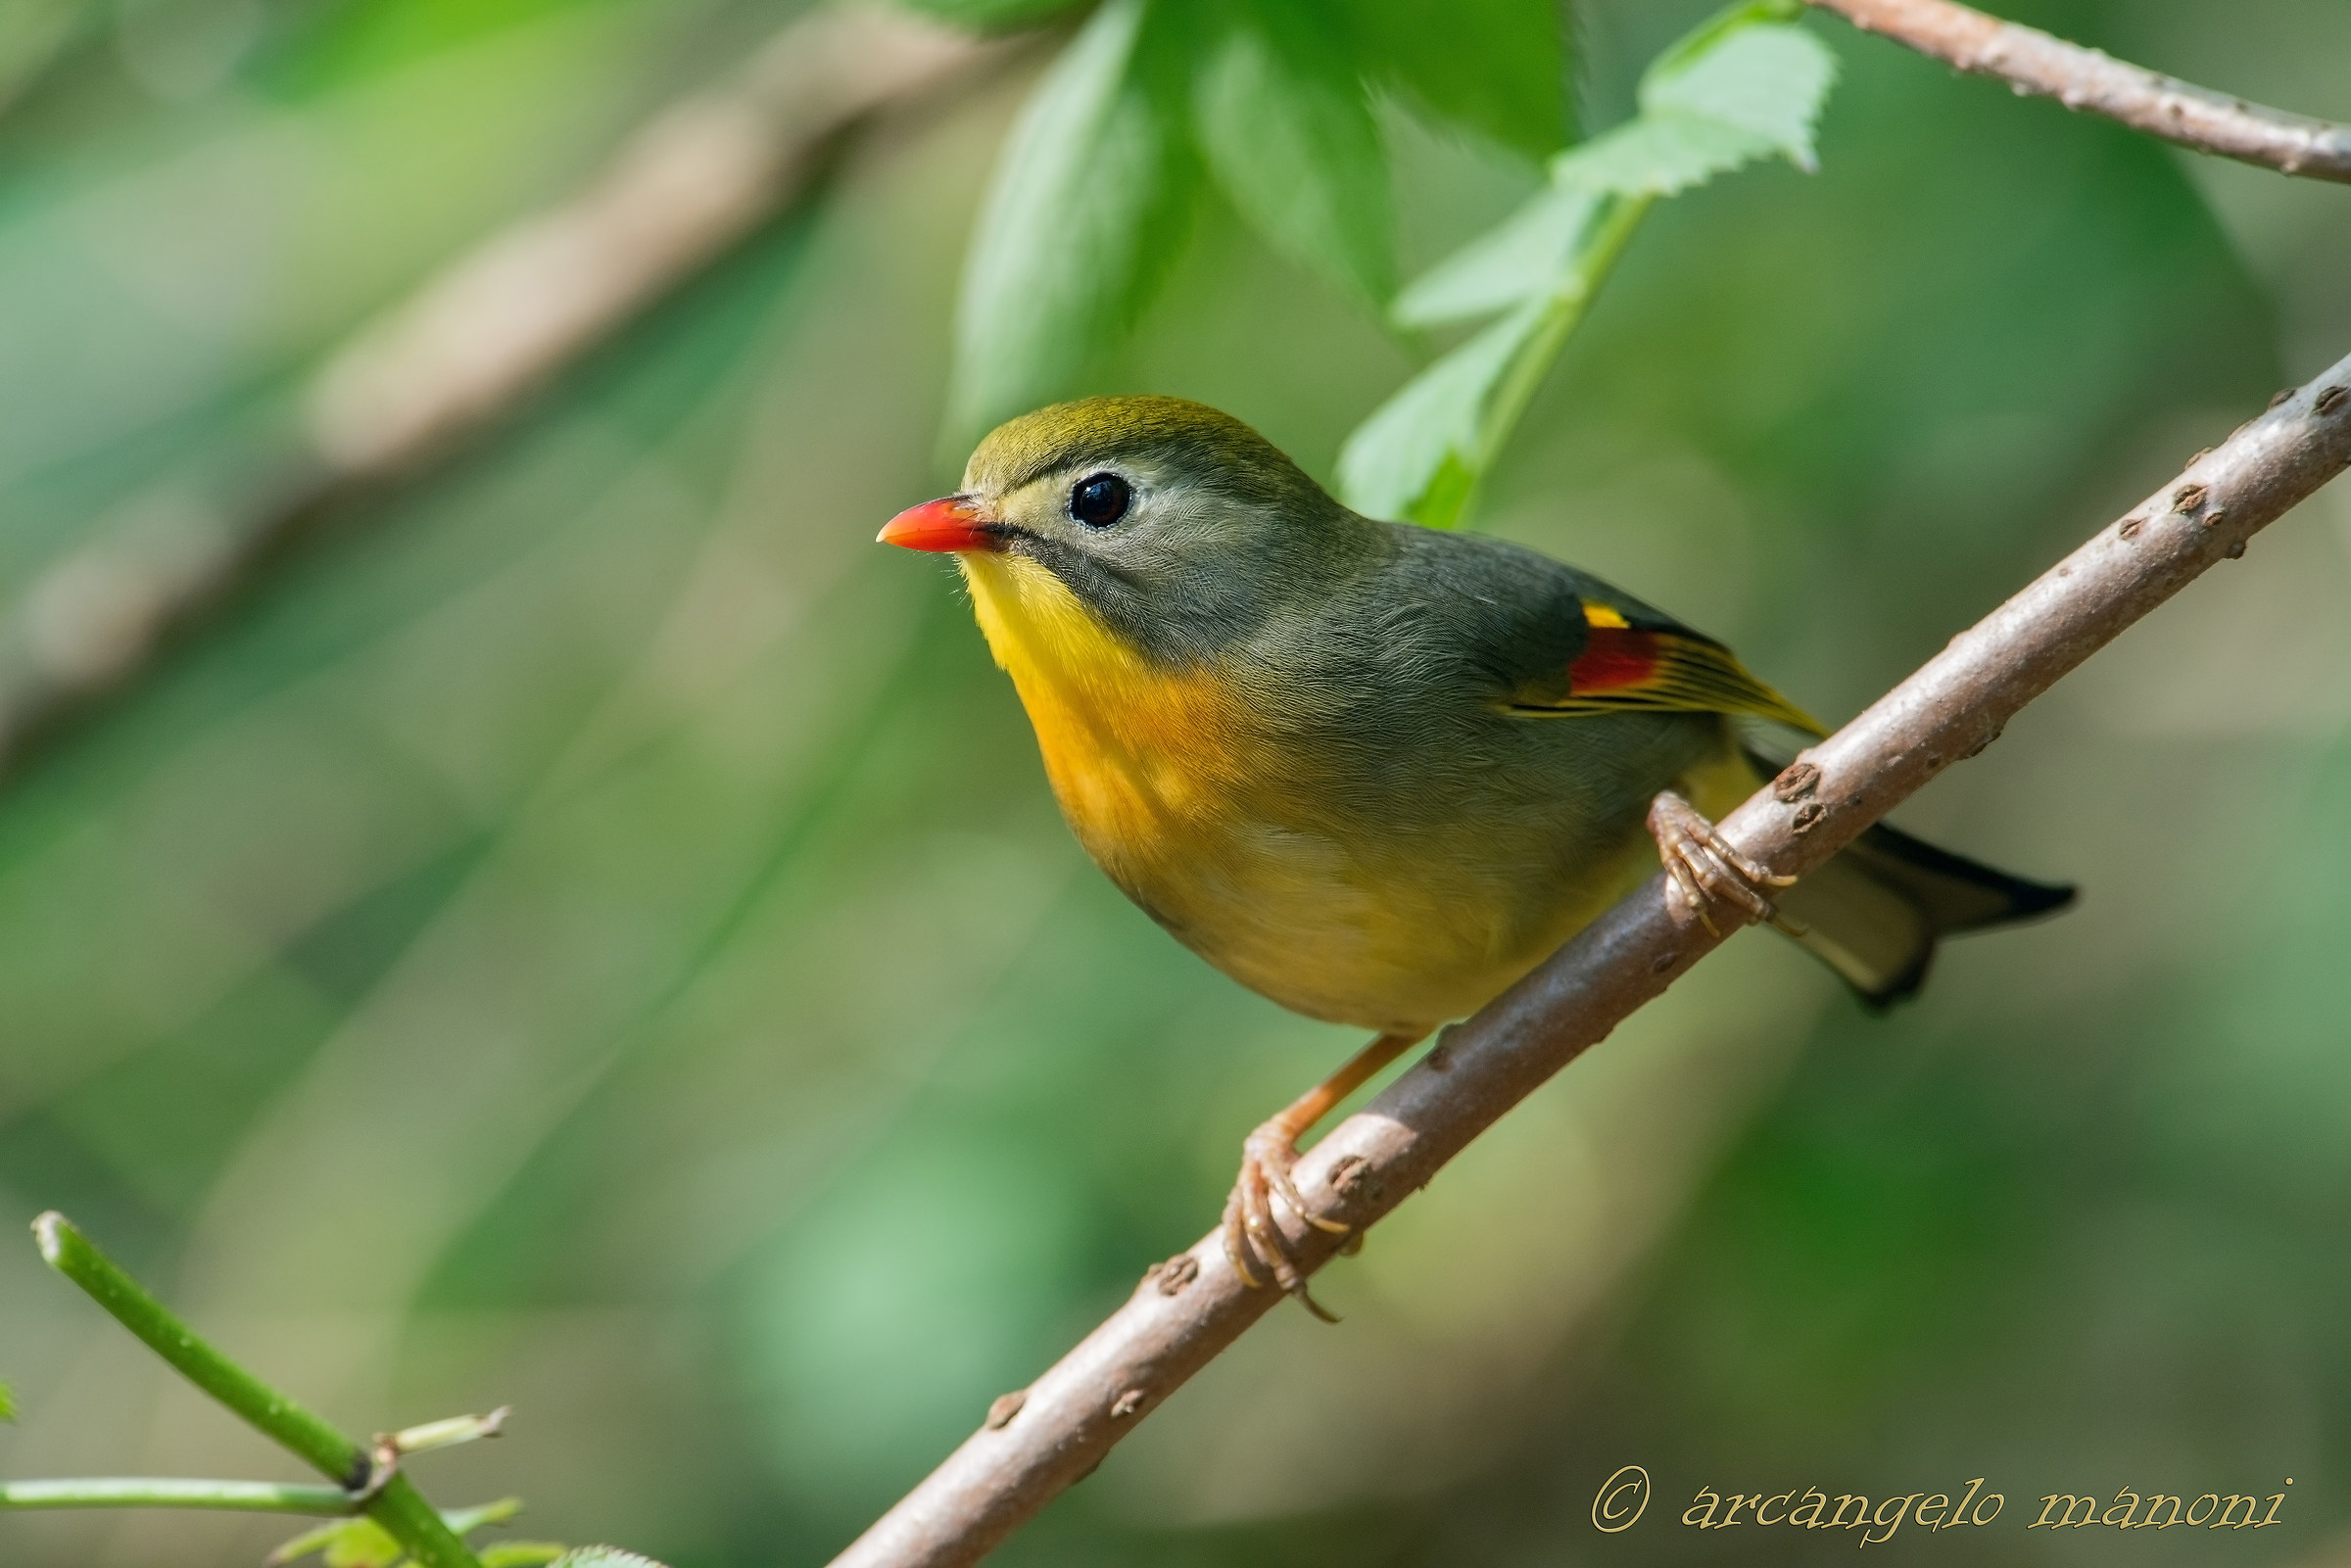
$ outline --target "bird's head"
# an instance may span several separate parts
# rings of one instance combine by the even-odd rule
[[[1014,594],[1045,573],[1104,626],[1157,659],[1189,663],[1251,636],[1282,604],[1350,567],[1371,531],[1275,448],[1243,423],[1203,404],[1163,397],[1104,397],[1049,406],[1000,425],[973,452],[959,493],[902,511],[881,532],[880,541],[916,549],[954,552],[979,594]]]

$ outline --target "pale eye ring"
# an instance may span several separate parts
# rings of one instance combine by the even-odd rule
[[[1069,502],[1069,513],[1073,519],[1090,528],[1102,529],[1115,525],[1127,512],[1131,500],[1131,490],[1126,481],[1114,473],[1098,472],[1080,480],[1073,487]]]

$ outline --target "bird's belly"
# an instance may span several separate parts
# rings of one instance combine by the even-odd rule
[[[1711,816],[1729,810],[1755,781],[1717,722],[1691,725],[1642,788],[1594,790],[1565,774],[1505,802],[1486,792],[1381,811],[1318,809],[1314,791],[1267,782],[1292,779],[1277,748],[1230,743],[1214,769],[1175,752],[1118,758],[1101,747],[1046,759],[1067,816],[1092,856],[1140,906],[1223,973],[1288,1008],[1319,1019],[1409,1033],[1474,1012],[1657,869],[1656,850],[1643,824],[1650,791],[1672,784]]]
[[[1514,867],[1398,862],[1327,876],[1294,864],[1261,879],[1241,921],[1226,914],[1194,943],[1218,967],[1282,1004],[1313,1017],[1410,1033],[1472,1012],[1521,975],[1655,868],[1655,853],[1635,834],[1567,882],[1551,881],[1536,863]]]
[[[1201,956],[1243,984],[1303,1015],[1383,1030],[1414,1032],[1467,1014],[1514,980],[1655,867],[1655,849],[1636,824],[1588,856],[1565,878],[1550,856],[1483,853],[1451,834],[1367,844],[1278,823],[1239,801],[1180,815],[1154,813],[1131,793],[1096,784],[1089,790],[1063,790],[1063,802],[1080,841],[1131,898]],[[1126,795],[1122,810],[1096,816],[1081,806]]]

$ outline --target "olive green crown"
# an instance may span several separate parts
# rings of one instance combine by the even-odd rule
[[[1005,422],[982,441],[966,466],[965,489],[1005,494],[1056,469],[1092,463],[1147,461],[1163,465],[1181,479],[1232,495],[1236,499],[1318,509],[1339,505],[1283,452],[1243,422],[1206,404],[1165,396],[1105,396],[1053,404]]]

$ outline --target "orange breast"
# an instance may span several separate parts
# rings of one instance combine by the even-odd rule
[[[1177,920],[1188,912],[1171,908],[1170,872],[1188,857],[1226,858],[1228,834],[1250,786],[1249,757],[1258,750],[1240,704],[1213,671],[1163,671],[1098,622],[1052,573],[1018,555],[962,556],[978,618],[996,660],[1013,679],[1033,725],[1050,781],[1067,817],[1085,847],[1128,890],[1165,919]]]

